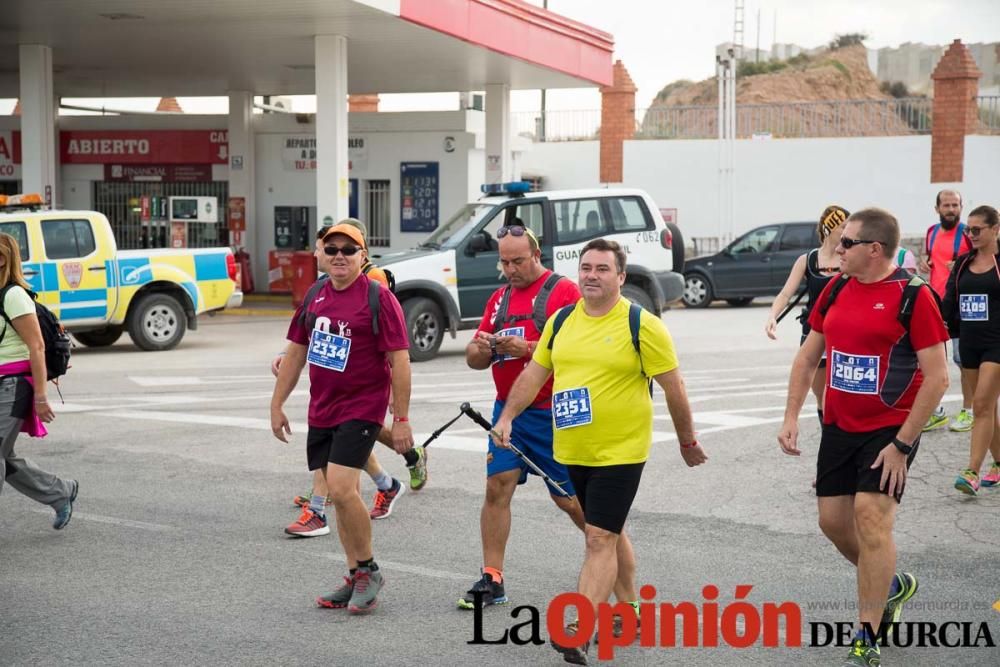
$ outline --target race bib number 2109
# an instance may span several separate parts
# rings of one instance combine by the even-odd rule
[[[880,359],[878,355],[852,355],[833,350],[830,383],[831,388],[850,393],[865,394],[878,394],[879,365]]]

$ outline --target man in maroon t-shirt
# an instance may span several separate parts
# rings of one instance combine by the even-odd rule
[[[411,384],[407,334],[402,309],[393,294],[361,273],[364,240],[359,230],[349,225],[335,225],[323,236],[324,252],[329,258],[329,278],[306,309],[298,309],[288,330],[289,349],[279,371],[271,404],[271,425],[274,436],[285,443],[292,430],[282,407],[295,386],[304,364],[309,363],[310,399],[308,414],[307,459],[310,470],[325,469],[328,490],[337,514],[338,533],[347,558],[350,576],[342,587],[316,601],[327,608],[348,608],[351,613],[367,613],[375,608],[383,580],[372,553],[370,517],[359,492],[359,478],[384,420],[392,389],[393,416],[392,439],[394,449],[401,454],[413,447],[413,437],[407,417]],[[374,295],[378,300],[378,319],[374,322],[370,299]]]
[[[815,369],[825,349],[828,362],[825,407],[818,457],[816,489],[821,530],[857,569],[860,623],[869,625],[854,638],[850,664],[877,665],[879,649],[868,628],[878,632],[879,624],[898,621],[902,605],[917,591],[917,580],[911,573],[895,573],[896,554],[892,530],[909,468],[918,447],[921,428],[949,385],[944,343],[949,339],[936,302],[926,285],[918,289],[908,331],[898,319],[902,297],[910,276],[891,263],[900,239],[895,217],[881,209],[867,209],[854,213],[846,222],[838,249],[841,272],[848,277],[829,282],[810,317],[811,332],[797,354],[791,372],[784,423],[777,440],[785,453],[798,456],[798,419]],[[835,286],[840,290],[832,304],[829,298]]]

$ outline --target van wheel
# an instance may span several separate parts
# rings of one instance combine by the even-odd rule
[[[418,362],[429,361],[435,357],[443,340],[445,325],[444,317],[440,307],[433,300],[423,297],[407,299],[402,305],[410,344],[410,357],[412,361]]]
[[[683,235],[680,229],[676,224],[668,223],[666,227],[670,230],[672,237],[672,271],[683,275],[685,260],[685,248]]]
[[[713,298],[712,288],[707,278],[700,274],[696,273],[692,273],[685,276],[685,286],[682,299],[685,305],[692,308],[705,308],[709,306]]]
[[[655,313],[653,301],[645,291],[637,285],[629,283],[625,283],[621,289],[621,294],[631,302],[638,305],[648,311]]]
[[[152,293],[144,296],[131,309],[128,324],[129,335],[135,344],[140,348],[147,351],[160,351],[172,349],[180,342],[186,331],[187,322],[183,307],[173,296],[161,293]]]
[[[122,335],[124,328],[121,326],[109,326],[105,328],[91,331],[75,333],[73,334],[74,338],[82,344],[88,347],[105,347],[114,344]]]

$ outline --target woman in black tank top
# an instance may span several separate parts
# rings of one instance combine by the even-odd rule
[[[797,259],[782,290],[776,297],[771,307],[765,331],[769,338],[776,339],[776,329],[778,319],[786,309],[799,292],[801,283],[805,280],[805,292],[809,299],[799,318],[802,323],[802,336],[800,343],[804,341],[809,332],[808,319],[810,309],[828,282],[839,273],[839,259],[835,252],[840,239],[843,224],[849,216],[849,212],[841,206],[831,205],[826,208],[820,218],[817,229],[818,235],[822,242],[820,246],[804,254]],[[817,372],[813,378],[812,389],[817,401],[817,408],[822,421],[823,398],[826,380],[825,372]],[[825,367],[825,356],[820,364],[820,368]]]
[[[974,247],[972,251],[956,259],[946,286],[942,309],[952,337],[958,336],[963,375],[969,375],[975,390],[973,401],[974,420],[971,436],[969,465],[955,478],[954,487],[961,492],[975,496],[981,486],[993,486],[1000,483],[1000,427],[997,420],[997,402],[1000,397],[1000,263],[998,239],[1000,223],[996,209],[981,205],[968,215],[966,230]],[[988,472],[980,478],[980,473],[988,449],[995,459]]]

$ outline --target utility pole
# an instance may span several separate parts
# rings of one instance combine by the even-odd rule
[[[756,30],[756,46],[755,61],[758,65],[760,61],[760,27],[761,13],[759,8],[757,13]]]
[[[540,117],[538,129],[538,140],[542,142],[546,142],[546,90],[541,88],[540,113]],[[543,0],[543,9],[548,10],[548,0]]]

